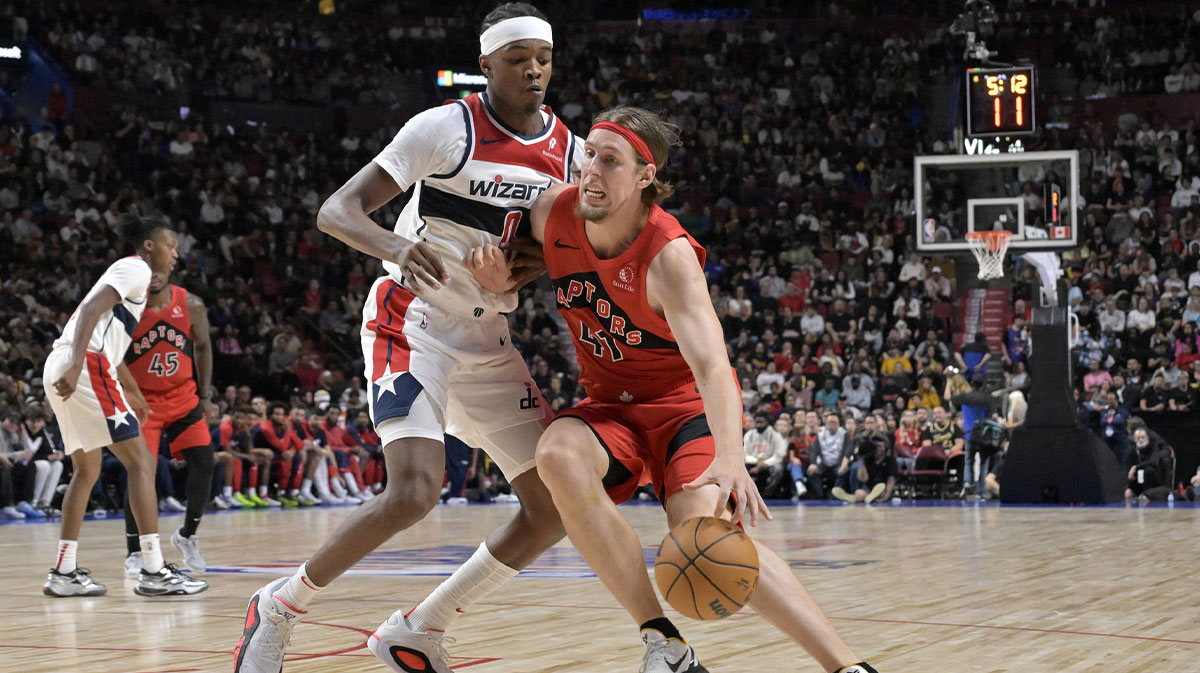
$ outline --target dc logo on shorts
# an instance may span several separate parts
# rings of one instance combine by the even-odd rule
[[[478,318],[482,316],[484,313],[484,309],[481,307],[476,307],[473,312],[474,316],[474,317]]]
[[[538,408],[540,405],[538,398],[532,395],[532,387],[526,384],[526,393],[524,397],[519,400],[519,410],[529,410]]]

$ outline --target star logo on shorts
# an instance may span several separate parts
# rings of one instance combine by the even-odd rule
[[[129,423],[128,416],[128,412],[115,411],[113,415],[106,417],[114,429],[121,426]]]
[[[626,391],[623,391],[619,398],[622,402],[627,403],[632,402],[634,398],[631,394]]]
[[[386,391],[396,396],[395,382],[404,372],[395,373],[390,370],[390,363],[386,365],[385,370],[381,376],[372,382],[380,389],[380,392]]]

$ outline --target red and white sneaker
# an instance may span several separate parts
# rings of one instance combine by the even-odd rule
[[[258,590],[249,602],[243,634],[235,647],[235,673],[280,673],[293,628],[307,613],[293,609],[274,596],[275,592],[289,580],[285,577],[273,581]]]
[[[402,611],[397,611],[385,622],[378,627],[367,640],[367,648],[391,670],[397,673],[451,673],[448,661],[449,657],[442,642],[454,643],[454,639],[444,637],[443,632],[434,630],[421,632],[413,629]]]

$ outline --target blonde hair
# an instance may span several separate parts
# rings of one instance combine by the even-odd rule
[[[1008,414],[1006,418],[1006,424],[1011,427],[1015,427],[1024,423],[1028,407],[1023,393],[1018,390],[1013,390],[1008,397]]]
[[[656,166],[655,178],[651,184],[642,190],[642,203],[648,206],[664,201],[674,193],[674,187],[659,179],[664,173],[667,162],[670,148],[680,145],[679,130],[678,126],[664,120],[658,115],[646,109],[630,106],[618,106],[601,112],[596,117],[593,123],[606,121],[618,124],[631,130],[644,142],[649,150]],[[638,156],[639,164],[646,165],[645,160]]]

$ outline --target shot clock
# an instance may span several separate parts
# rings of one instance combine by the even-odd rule
[[[971,137],[1009,136],[1030,134],[1035,131],[1035,87],[1033,66],[998,68],[969,68],[966,72],[967,111],[966,118],[966,136]]]

